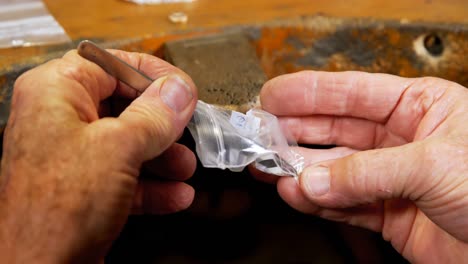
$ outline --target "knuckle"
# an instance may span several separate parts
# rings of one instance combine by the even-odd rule
[[[122,122],[118,122],[117,119],[111,118],[104,118],[98,121],[106,128],[100,131],[99,136],[102,137],[97,139],[100,140],[103,138],[115,137],[120,138],[125,138],[125,136],[128,136],[129,132],[126,128]]]
[[[426,90],[430,90],[428,91],[433,92],[439,90],[444,90],[452,86],[453,82],[436,77],[432,77],[428,76],[427,77],[423,77],[417,78],[413,86],[423,87]]]
[[[422,90],[417,98],[418,104],[415,104],[420,108],[423,113],[427,113],[432,105],[437,101],[446,89],[446,87],[439,85],[438,84],[437,80],[433,80],[436,78],[430,77],[426,77],[421,80],[422,86]]]
[[[123,125],[117,119],[111,118],[103,118],[96,122],[89,125],[86,130],[87,134],[87,140],[89,145],[99,145],[104,147],[106,142],[112,142],[112,144],[120,141],[125,144],[125,140],[126,132]]]
[[[78,59],[75,51],[70,51],[61,59],[57,60],[57,64],[55,68],[57,76],[73,82],[80,84],[84,87],[91,87],[97,85],[96,78],[93,74],[94,70],[94,65],[84,59]]]
[[[424,84],[425,85],[432,86],[437,83],[443,80],[436,77],[426,76],[427,77],[422,77],[417,79],[417,82],[422,85]]]
[[[28,85],[29,80],[28,80],[30,73],[26,72],[16,79],[14,86],[12,95],[11,108],[15,108],[16,105],[18,100],[31,88],[29,84]]]
[[[22,74],[16,79],[13,87],[11,103],[11,107],[12,109],[16,108],[18,102],[23,100],[26,96],[37,95],[42,92],[37,89],[40,85],[40,83],[47,81],[50,77],[50,75],[47,75],[47,78],[43,78],[45,74],[44,73],[50,66],[57,63],[58,59],[54,59],[46,63],[37,67],[30,69]]]
[[[75,80],[79,82],[83,77],[83,75],[87,72],[85,67],[81,67],[83,66],[79,63],[77,64],[72,64],[65,60],[61,60],[57,63],[59,64],[57,68],[56,68],[58,75],[70,80]]]
[[[113,118],[104,118],[86,127],[86,138],[85,136],[87,146],[101,146],[95,150],[99,153],[106,153],[107,156],[110,153],[115,153],[112,155],[127,155],[132,149],[131,142],[127,139],[131,136],[128,128],[117,119]]]
[[[13,92],[16,93],[21,90],[28,86],[26,84],[28,81],[29,75],[31,75],[31,72],[34,70],[30,70],[20,75],[16,80],[14,84],[14,88]]]
[[[36,76],[39,75],[42,68],[40,65],[39,67],[31,69],[25,72],[19,76],[16,80],[14,84],[13,94],[20,94],[24,92],[29,90],[33,90],[32,83],[37,80]]]
[[[351,191],[352,190],[357,193],[367,193],[365,189],[369,189],[369,184],[370,184],[368,180],[366,167],[367,159],[363,154],[358,153],[350,156],[347,166],[346,170],[350,172],[349,178]]]

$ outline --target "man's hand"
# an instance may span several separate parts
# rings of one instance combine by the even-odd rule
[[[75,51],[70,51],[63,58],[51,61],[22,75],[16,82],[12,99],[11,114],[5,131],[0,183],[0,257],[7,263],[70,263],[74,262],[87,263],[100,261],[122,228],[130,211],[153,213],[171,213],[187,208],[193,200],[194,189],[181,181],[190,177],[194,172],[196,163],[195,156],[188,148],[174,143],[191,117],[197,101],[197,94],[194,84],[186,74],[167,63],[149,55],[112,51],[117,56],[157,80],[138,98],[135,90],[115,80],[96,65],[80,57]],[[103,113],[108,113],[109,104],[103,100],[115,95],[135,100],[117,117],[101,118]],[[138,181],[141,164],[145,161],[159,177],[167,177],[164,181]]]
[[[314,72],[300,72],[279,77],[267,82],[261,91],[261,102],[264,109],[279,116],[282,123],[290,129],[300,143],[311,144],[338,145],[337,148],[325,150],[298,149],[306,158],[309,166],[301,173],[298,182],[291,178],[279,178],[278,191],[284,200],[299,211],[368,228],[382,233],[404,257],[415,263],[460,263],[468,259],[468,90],[455,83],[435,78],[424,78],[410,79],[381,74],[371,74],[355,72],[334,73]],[[257,171],[257,177],[266,178]]]

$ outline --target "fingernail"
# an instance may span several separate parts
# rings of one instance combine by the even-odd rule
[[[311,167],[305,168],[300,177],[300,184],[304,187],[306,192],[315,196],[320,196],[324,195],[329,192],[330,186],[330,172],[329,168],[322,166],[315,166]]]
[[[160,92],[160,96],[163,102],[168,106],[175,112],[178,113],[182,111],[189,105],[193,98],[192,93],[187,83],[180,77],[176,75],[170,75],[164,82]]]

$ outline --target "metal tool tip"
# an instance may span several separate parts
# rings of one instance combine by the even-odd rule
[[[87,47],[92,46],[97,46],[96,44],[89,40],[84,40],[80,42],[77,48],[78,51],[82,51],[86,49]]]

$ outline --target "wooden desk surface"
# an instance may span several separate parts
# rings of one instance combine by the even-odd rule
[[[120,0],[84,0],[80,1],[68,0],[44,0],[50,11],[73,40],[86,39],[115,40],[119,39],[140,38],[173,33],[178,31],[217,28],[235,25],[260,23],[277,19],[291,18],[306,15],[321,14],[327,16],[346,18],[350,17],[416,21],[459,23],[468,24],[468,0],[415,0],[411,1],[401,0],[313,0],[252,0],[248,1],[240,0],[196,0],[191,3],[172,3],[152,5],[139,5]],[[48,47],[27,47],[23,48],[0,49],[0,71],[7,70],[11,66],[37,55],[43,55],[51,51]],[[188,24],[174,24],[168,20],[168,15],[178,11],[184,11],[188,16]]]
[[[137,5],[121,0],[83,0],[78,2],[73,0],[44,0],[51,12],[62,25],[71,38],[124,38],[145,36],[151,34],[199,28],[228,26],[235,24],[247,24],[294,16],[320,14],[342,17],[372,17],[384,19],[399,19],[415,20],[468,23],[468,0],[414,0],[410,1],[402,0],[346,0],[247,0],[196,0],[191,3],[177,4]],[[189,18],[187,25],[172,24],[168,19],[169,14],[177,11],[184,11]]]

